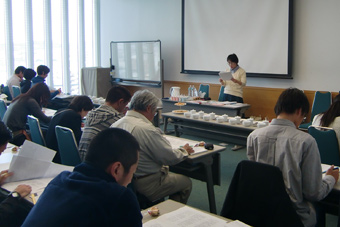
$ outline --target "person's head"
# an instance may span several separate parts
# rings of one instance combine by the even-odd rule
[[[227,58],[227,61],[231,69],[235,68],[238,64],[239,60],[236,54],[232,53],[234,54],[230,54]]]
[[[26,99],[30,97],[36,100],[39,104],[40,105],[46,105],[48,102],[50,98],[50,91],[48,87],[45,83],[38,83],[29,89],[26,93],[22,94],[15,98],[12,102],[14,102],[18,100],[22,100]]]
[[[33,69],[29,68],[25,70],[24,73],[24,78],[27,80],[32,80],[36,75],[36,73]]]
[[[82,95],[74,97],[68,107],[68,108],[73,110],[81,115],[82,118],[86,116],[89,111],[93,109],[93,105],[92,100],[87,96]]]
[[[90,144],[84,161],[106,172],[115,178],[118,184],[126,187],[131,181],[133,174],[137,168],[138,158],[138,153],[140,149],[137,140],[128,132],[122,129],[116,128],[110,128],[102,131],[97,134],[92,140]]]
[[[160,101],[156,96],[155,94],[148,90],[140,90],[136,92],[135,92],[132,98],[131,99],[130,105],[130,109],[134,110],[144,115],[148,120],[152,121],[155,114],[158,106],[162,106]]]
[[[329,127],[329,125],[333,122],[335,118],[340,116],[340,94],[334,98],[332,103],[328,110],[324,113],[321,119],[321,126],[325,127]]]
[[[1,154],[4,150],[5,150],[7,145],[10,139],[11,140],[12,138],[12,134],[11,132],[7,127],[1,120],[0,123],[0,156]]]
[[[50,72],[50,69],[45,65],[39,65],[37,68],[37,72],[38,76],[44,77],[45,78],[47,77],[49,72]]]
[[[19,77],[22,79],[24,75],[24,71],[27,69],[23,66],[18,66],[15,70],[15,72],[14,73]]]
[[[108,92],[106,98],[106,102],[110,105],[114,107],[118,112],[122,112],[124,111],[126,106],[130,100],[131,99],[131,95],[129,91],[125,88],[121,86],[113,86]]]
[[[309,102],[305,94],[300,90],[296,88],[288,88],[282,92],[278,99],[274,109],[276,115],[278,116],[283,114],[288,115],[296,115],[297,117],[295,124],[301,124],[302,121],[309,111]]]

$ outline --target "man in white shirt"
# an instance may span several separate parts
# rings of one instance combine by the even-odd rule
[[[15,70],[15,71],[12,77],[9,78],[7,82],[7,85],[9,88],[10,93],[12,98],[14,97],[13,94],[12,86],[16,86],[20,87],[20,83],[23,79],[24,71],[27,69],[23,66],[18,66]]]
[[[168,165],[174,165],[184,160],[189,154],[194,152],[192,148],[186,143],[183,148],[173,149],[169,141],[163,136],[163,132],[151,124],[160,101],[153,93],[147,90],[142,90],[135,93],[132,98],[130,104],[130,109],[124,117],[112,124],[112,127],[116,127],[121,128],[131,133],[136,139],[140,146],[139,160],[137,169],[135,173],[135,179],[134,184],[136,188],[137,192],[145,196],[152,201],[168,196],[169,198],[182,203],[186,203],[190,194],[192,186],[191,180],[187,177],[182,175],[169,172]]]
[[[271,125],[254,131],[249,135],[247,143],[247,151],[248,159],[254,161],[273,165],[279,167],[282,172],[287,192],[297,213],[305,226],[315,226],[316,222],[316,212],[312,203],[321,200],[328,195],[337,181],[339,176],[339,170],[333,170],[333,165],[322,178],[322,174],[320,156],[317,144],[314,138],[310,135],[297,129],[309,111],[309,103],[307,97],[301,90],[294,88],[289,88],[282,93],[279,98],[274,109],[278,118],[272,120]]]

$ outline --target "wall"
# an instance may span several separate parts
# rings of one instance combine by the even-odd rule
[[[306,90],[320,90],[339,91],[338,80],[339,74],[337,64],[340,59],[340,29],[338,29],[340,1],[334,0],[296,0],[294,3],[294,28],[293,75],[294,79],[290,80],[278,79],[248,78],[247,86],[279,88],[296,87]],[[218,83],[218,76],[196,75],[188,75],[180,74],[181,66],[181,0],[100,0],[101,40],[101,51],[102,67],[108,67],[110,52],[109,45],[110,41],[135,40],[151,40],[160,39],[162,42],[162,54],[164,61],[164,79],[171,81],[201,82],[210,83]],[[240,65],[242,65],[242,59],[240,59]]]

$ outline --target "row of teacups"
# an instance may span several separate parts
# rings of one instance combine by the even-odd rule
[[[201,118],[202,119],[206,121],[213,120],[217,119],[215,120],[219,123],[228,122],[232,125],[241,124],[241,117],[237,116],[233,118],[229,118],[229,116],[225,114],[221,116],[216,116],[214,112],[207,114],[204,113],[204,111],[201,111],[197,112],[196,110],[192,110],[188,112],[183,113],[185,114],[183,115],[188,118],[197,119]],[[247,127],[253,126],[254,122],[253,118],[249,118],[242,121],[242,124]],[[258,122],[257,126],[260,127],[264,127],[268,125],[269,123],[266,119],[265,121],[259,122]]]

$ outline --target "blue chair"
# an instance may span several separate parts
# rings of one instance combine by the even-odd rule
[[[340,158],[338,140],[336,134],[333,129],[330,128],[314,126],[313,125],[308,128],[308,130],[309,134],[313,136],[315,139],[317,143],[319,149],[321,161],[324,165],[325,164],[340,166]]]
[[[222,86],[221,86],[219,95],[218,100],[219,101],[224,101],[223,96],[224,98],[224,88],[226,87]]]
[[[0,119],[3,120],[5,113],[7,109],[7,107],[6,103],[2,100],[0,100]]]
[[[75,166],[81,163],[81,160],[79,155],[78,148],[73,131],[70,128],[64,127],[57,125],[55,129],[58,144],[59,152],[62,164],[71,166]]]
[[[34,142],[43,146],[46,146],[45,140],[42,133],[39,121],[37,118],[31,115],[28,115],[27,120],[30,131],[32,142]]]
[[[313,120],[313,119],[317,114],[325,112],[330,106],[332,101],[332,97],[330,92],[322,93],[316,90],[312,107],[311,116],[311,122],[302,124],[299,127],[300,129],[307,130]]]
[[[7,95],[7,100],[11,101],[12,99],[12,95],[11,94],[8,86],[4,86],[3,91],[3,93]]]
[[[12,86],[13,95],[13,99],[20,95],[21,94],[21,90],[20,87],[16,86]]]
[[[199,89],[199,91],[203,93],[204,91],[205,93],[205,94],[204,98],[208,98],[209,96],[209,91],[210,85],[208,84],[200,84]]]

